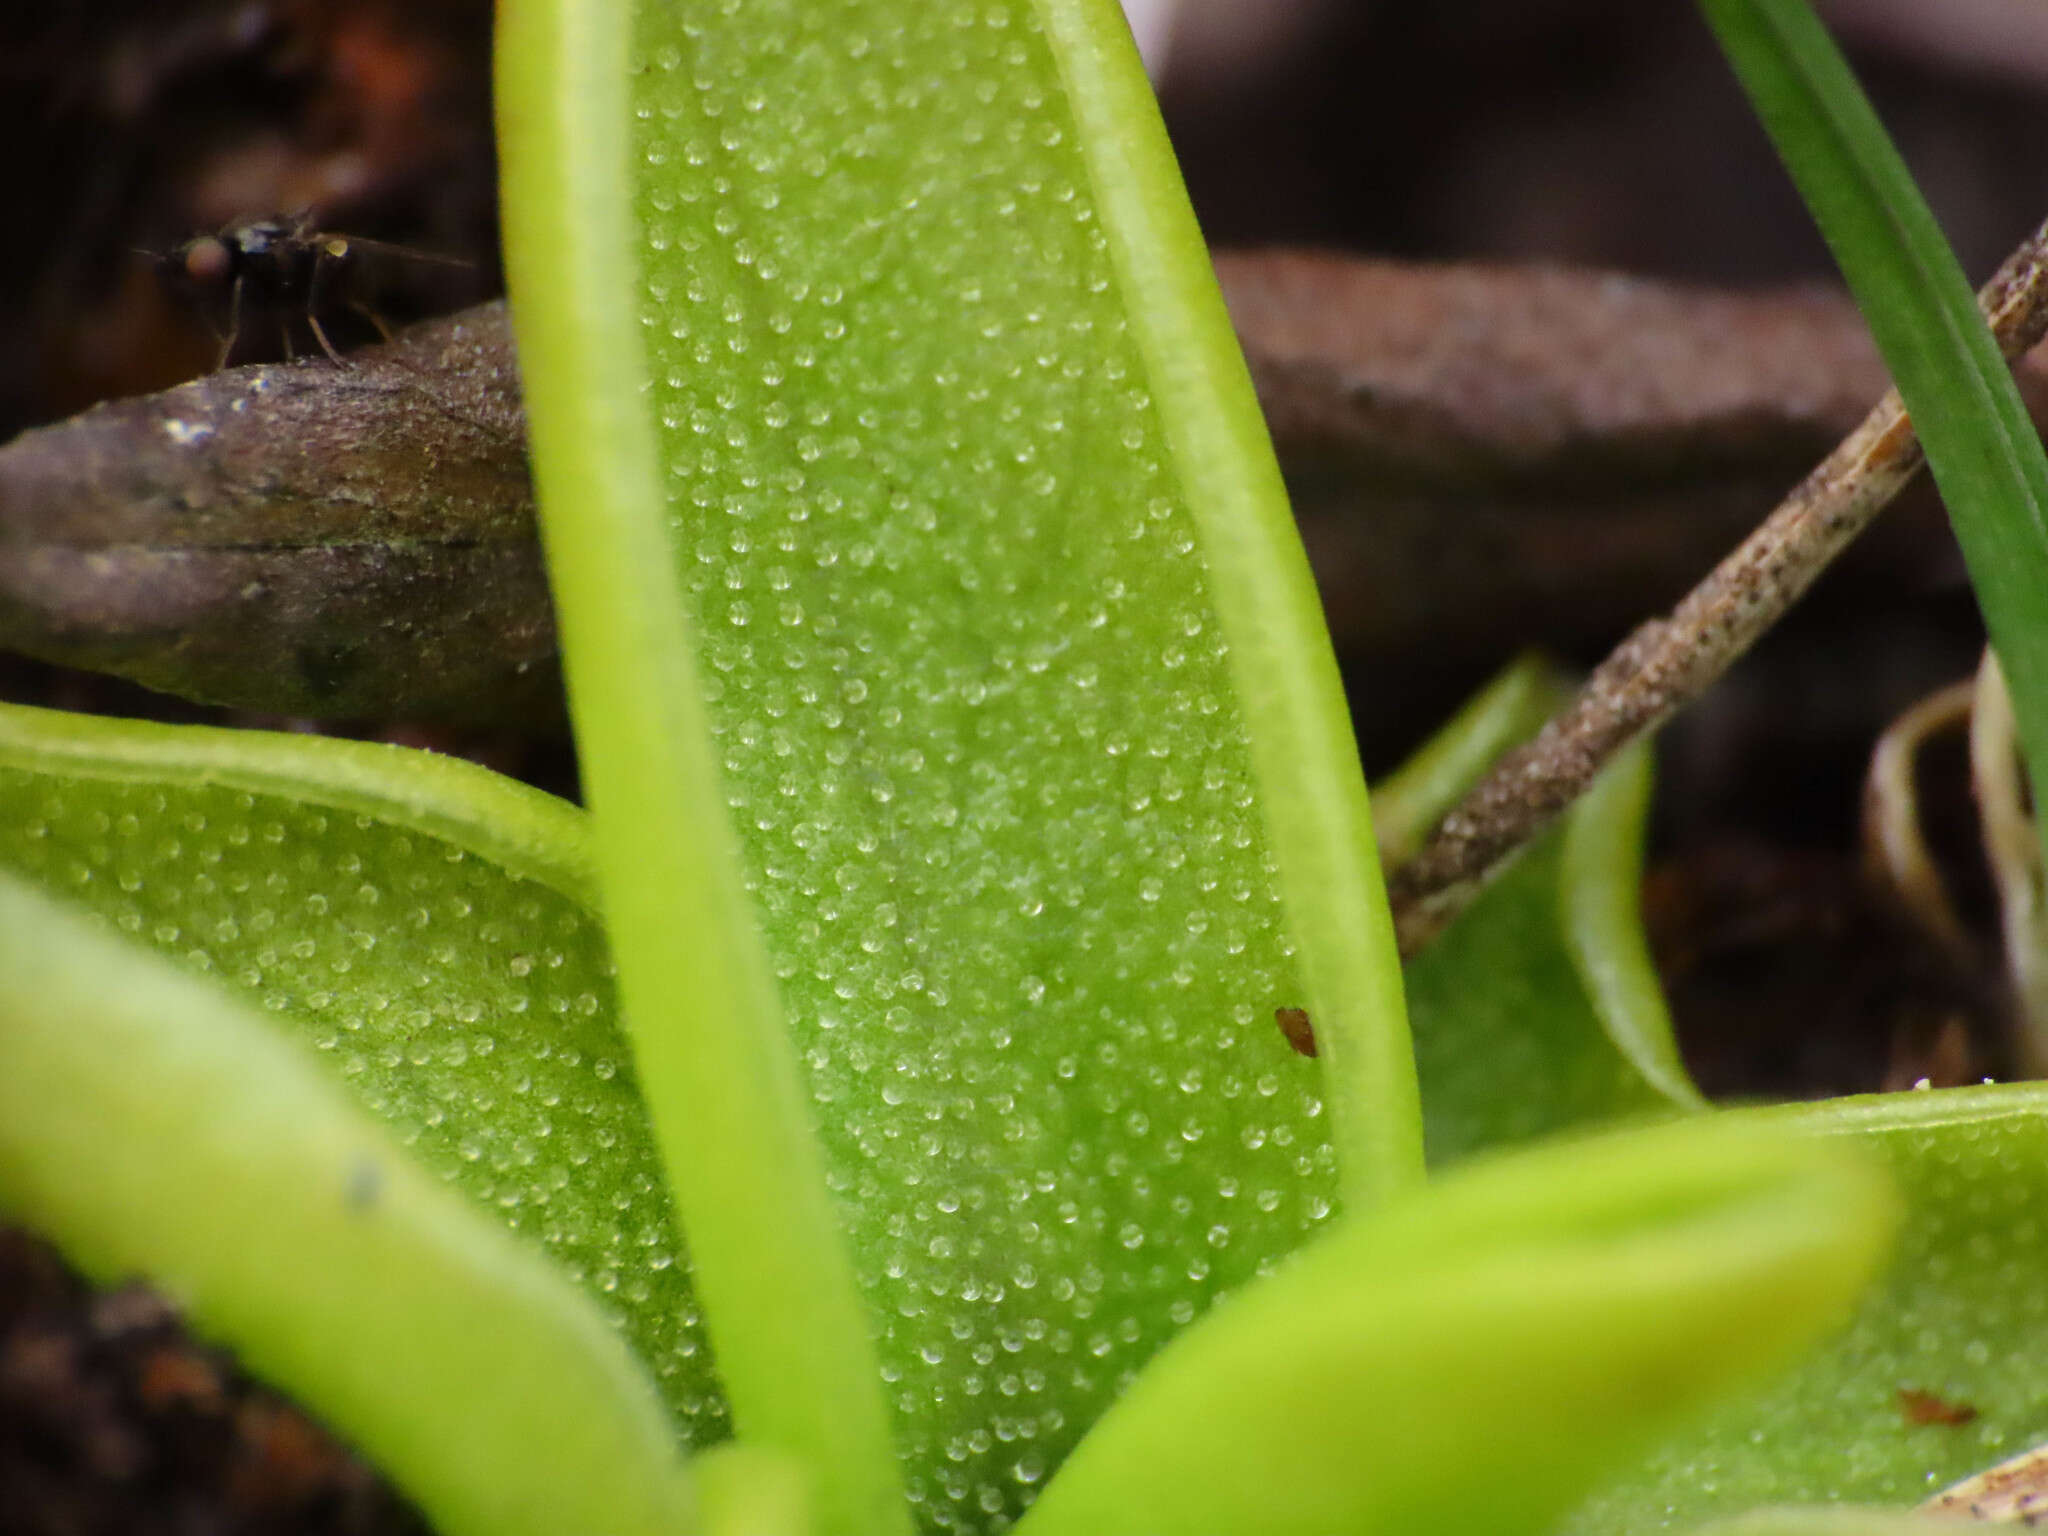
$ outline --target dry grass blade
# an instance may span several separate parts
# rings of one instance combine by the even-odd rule
[[[1866,871],[1951,963],[1966,971],[1976,964],[1975,948],[1922,830],[1918,786],[1919,755],[1930,739],[1967,725],[1977,684],[1965,679],[1915,703],[1883,732],[1872,755],[1865,783],[1862,835]]]

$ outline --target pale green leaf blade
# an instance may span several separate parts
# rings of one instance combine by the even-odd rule
[[[1126,701],[1136,707],[1164,683],[1167,707],[1143,710],[1168,730],[1148,745],[1154,755],[1177,737],[1175,713],[1220,703],[1240,718],[1269,859],[1244,868],[1275,886],[1286,916],[1282,955],[1297,949],[1306,994],[1318,1015],[1343,1196],[1357,1210],[1412,1185],[1423,1164],[1416,1082],[1392,931],[1349,713],[1317,593],[1258,404],[1142,64],[1115,0],[1036,0],[1033,16],[1049,42],[1047,75],[1065,87],[1080,167],[1059,154],[1058,127],[1039,135],[1044,153],[991,155],[973,176],[1012,174],[1028,198],[1043,178],[1085,171],[1095,207],[1073,210],[1076,225],[1100,218],[1101,246],[1075,244],[1063,211],[1041,205],[1040,228],[1070,255],[1064,283],[1074,330],[1093,319],[1102,338],[1126,331],[1135,346],[1134,388],[1039,397],[1065,412],[1093,405],[1118,425],[1123,452],[1105,465],[1077,448],[1069,460],[1066,493],[1091,495],[1096,507],[1073,522],[1081,536],[1143,538],[1149,530],[1131,520],[1142,501],[1148,525],[1162,522],[1161,494],[1180,498],[1196,549],[1183,552],[1177,527],[1149,527],[1170,558],[1192,553],[1201,566],[1174,604],[1185,641],[1214,625],[1223,676],[1176,676],[1192,650],[1168,631],[1158,652],[1127,659]],[[1036,343],[989,351],[987,366],[1047,365],[1044,332]],[[982,205],[989,237],[1014,240],[1017,226],[1001,191]],[[1028,254],[1015,270],[1027,325],[1038,315],[1028,287],[1044,278]],[[1049,473],[1065,427],[1031,435]],[[966,258],[977,242],[956,228],[932,246]],[[1080,292],[1108,276],[1113,304],[1089,304]],[[1027,469],[1012,481],[1021,494],[1045,493]],[[1056,637],[1066,611],[1056,604],[1045,614]],[[1015,98],[1028,113],[1039,110],[1029,86]],[[1154,457],[1164,454],[1173,474],[1162,482]],[[992,33],[1008,28],[991,10],[983,18]],[[971,104],[961,116],[970,133],[979,114]],[[971,314],[959,328],[963,341],[977,331]],[[1236,734],[1218,721],[1218,742]]]
[[[683,1434],[700,1446],[729,1433],[635,1074],[619,1029],[609,955],[590,898],[584,817],[569,805],[459,761],[395,748],[271,733],[162,726],[0,705],[0,866],[86,910],[189,972],[211,977],[313,1052],[358,1104],[418,1159],[563,1270],[615,1321],[655,1375]]]
[[[1566,947],[1610,1041],[1646,1083],[1671,1104],[1690,1110],[1707,1104],[1685,1069],[1642,922],[1642,881],[1653,773],[1648,743],[1638,743],[1616,759],[1575,807],[1567,820],[1559,879],[1562,924]]]
[[[352,1104],[301,1048],[217,990],[94,928],[11,877],[0,876],[0,1208],[44,1231],[103,1283],[144,1273],[259,1373],[281,1381],[376,1460],[450,1536],[555,1536],[570,1530],[678,1536],[696,1528],[673,1428],[647,1378],[597,1311],[565,1278],[426,1172]]]
[[[810,1536],[816,1527],[810,1515],[810,1500],[804,1468],[794,1458],[750,1443],[731,1440],[692,1460],[691,1469],[699,1498],[700,1522],[705,1536]]]
[[[1565,826],[1538,840],[1445,934],[1408,963],[1406,977],[1431,1164],[1438,1167],[1476,1151],[1603,1119],[1698,1107],[1701,1099],[1684,1072],[1641,927],[1640,889],[1650,768],[1647,753],[1638,753],[1569,815]],[[1374,792],[1382,837],[1419,838],[1506,749],[1533,733],[1565,690],[1540,662],[1529,658],[1506,669]]]
[[[819,1528],[833,1536],[872,1536],[907,1528],[868,1318],[861,1310],[779,998],[749,901],[681,594],[662,481],[648,365],[634,311],[640,292],[630,200],[629,70],[652,74],[644,58],[631,64],[634,9],[623,0],[516,0],[498,14],[495,85],[508,280],[521,359],[536,487],[585,791],[592,809],[604,904],[636,1061],[737,1427],[750,1440],[799,1462],[816,1493]],[[636,18],[673,48],[686,20],[673,4],[648,0]],[[727,9],[718,24],[753,28]]]
[[[1440,1168],[1487,1148],[1509,1145],[1595,1122],[1668,1111],[1670,1105],[1615,1046],[1571,956],[1560,920],[1561,830],[1543,837],[1464,914],[1406,968],[1431,1165]]]
[[[1777,1382],[1718,1409],[1696,1428],[1674,1436],[1627,1475],[1616,1478],[1563,1528],[1577,1536],[1631,1536],[1647,1528],[1677,1528],[1767,1505],[1838,1503],[1907,1506],[2048,1438],[2048,1386],[2037,1365],[2048,1353],[2048,1313],[2039,1279],[2048,1265],[2048,1087],[2020,1084],[1839,1100],[1828,1104],[1727,1112],[1725,1116],[1867,1148],[1890,1165],[1907,1205],[1897,1258],[1845,1334],[1814,1351]],[[1917,1423],[1904,1393],[1929,1393],[1959,1411],[1965,1423]]]
[[[1213,1298],[1316,1230],[1342,1191],[1361,1204],[1418,1176],[1420,1127],[1387,925],[1341,692],[1256,411],[1143,80],[1114,7],[1007,1],[971,9],[777,0],[730,13],[645,4],[633,88],[638,247],[613,246],[609,155],[527,182],[517,113],[505,116],[513,283],[524,362],[557,375],[532,401],[549,540],[566,560],[562,607],[594,805],[609,831],[608,895],[632,1012],[652,1034],[749,1036],[763,1022],[758,987],[718,982],[747,941],[700,920],[717,901],[665,912],[683,873],[727,867],[706,817],[728,814],[879,1343],[912,1500],[927,1524],[980,1526],[1009,1518],[1133,1371]],[[1293,1056],[1272,1021],[1276,1006],[1306,1004],[1331,1048],[1323,1066]],[[694,632],[717,783],[698,757],[683,634]],[[677,949],[681,932],[718,963],[679,962],[635,991],[633,954]],[[755,1298],[705,1295],[715,1333],[726,1308],[770,1314],[766,1285]],[[677,1171],[743,1189],[755,1157],[695,1175]],[[769,1398],[816,1382],[754,1370]],[[673,1075],[645,1071],[658,1114]],[[619,292],[642,300],[637,325],[617,314]],[[707,1233],[684,1201],[701,1268]],[[566,117],[601,110],[595,88]]]
[[[1381,1215],[1347,1222],[1176,1341],[1096,1427],[1020,1527],[1031,1536],[1305,1536],[1541,1532],[1613,1462],[1711,1397],[1755,1377],[1846,1317],[1883,1255],[1896,1210],[1882,1174],[1845,1152],[1710,1120],[1478,1162]]]

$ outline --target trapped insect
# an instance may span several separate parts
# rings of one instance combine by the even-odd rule
[[[1946,1398],[1934,1392],[1912,1387],[1900,1387],[1896,1394],[1896,1400],[1906,1421],[1914,1426],[1960,1426],[1973,1422],[1978,1416],[1978,1409],[1971,1404]]]
[[[1318,1056],[1318,1046],[1310,1017],[1306,1010],[1298,1007],[1281,1007],[1275,1009],[1275,1021],[1290,1046],[1301,1055],[1311,1057]]]
[[[320,318],[337,304],[365,318],[387,342],[392,332],[360,292],[361,258],[372,255],[466,267],[466,260],[318,229],[309,211],[295,215],[245,219],[189,240],[156,260],[167,281],[184,291],[226,309],[218,366],[227,367],[246,323],[255,315],[275,320],[287,359],[294,355],[292,326],[302,319],[326,355],[338,365],[344,362]]]

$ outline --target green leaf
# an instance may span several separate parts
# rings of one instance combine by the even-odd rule
[[[873,0],[640,9],[629,151],[610,11],[521,0],[503,12],[500,94],[510,270],[545,521],[613,931],[645,1084],[665,1140],[721,1364],[741,1427],[832,1471],[820,1525],[847,1530],[882,1497],[858,1470],[875,1462],[828,1232],[798,1191],[811,1164],[781,1061],[792,1046],[880,1359],[911,1500],[928,1526],[981,1525],[1015,1512],[1103,1406],[1173,1332],[1320,1226],[1340,1196],[1362,1207],[1420,1176],[1420,1125],[1390,934],[1341,687],[1255,404],[1135,54],[1109,0],[910,7]],[[1271,1021],[1279,1005],[1310,1006],[1328,1051],[1321,1066],[1294,1057]],[[793,1275],[815,1294],[791,1321]]]
[[[1706,15],[1848,281],[1911,416],[1946,504],[1988,628],[2010,685],[2025,755],[2034,783],[2048,783],[2048,457],[1953,254],[1878,119],[1825,31],[1803,0],[1700,0]]]
[[[816,1528],[810,1518],[807,1482],[803,1467],[791,1457],[749,1444],[730,1440],[693,1461],[692,1470],[699,1495],[703,1536],[808,1536]]]
[[[1718,1409],[1700,1426],[1671,1438],[1633,1474],[1616,1480],[1564,1527],[1576,1536],[1673,1528],[1766,1505],[1798,1503],[1917,1504],[1940,1489],[2048,1438],[2048,1386],[2036,1364],[2048,1354],[2048,1314],[2038,1281],[2048,1257],[2048,1086],[2015,1085],[1882,1096],[1721,1115],[1769,1129],[1797,1129],[1822,1141],[1863,1146],[1890,1165],[1908,1209],[1896,1262],[1864,1301],[1851,1328],[1764,1389]],[[1915,1424],[1899,1398],[1902,1391],[1929,1392],[1976,1415],[1964,1424]]]
[[[1347,1222],[1176,1341],[1091,1433],[1019,1528],[1031,1536],[1315,1536],[1428,1531],[1445,1536],[1545,1531],[1602,1469],[1709,1396],[1756,1375],[1846,1316],[1882,1256],[1895,1212],[1882,1175],[1844,1152],[1710,1119],[1515,1155],[1468,1168],[1382,1215]]]
[[[774,976],[752,914],[680,596],[638,324],[626,96],[632,15],[622,0],[518,0],[498,15],[496,89],[508,277],[524,379],[536,488],[585,790],[591,806],[607,917],[634,1055],[672,1194],[691,1242],[693,1271],[736,1425],[753,1443],[797,1459],[816,1486],[821,1530],[852,1536],[906,1529],[874,1351],[830,1198]],[[643,15],[668,33],[681,27],[668,5],[649,3]]]
[[[1588,1123],[1655,1112],[1666,1104],[1609,1037],[1566,947],[1560,917],[1561,831],[1541,839],[1447,931],[1407,967],[1431,1164],[1441,1168],[1486,1148],[1509,1145]]]
[[[1643,926],[1641,907],[1644,854],[1653,775],[1649,744],[1641,741],[1618,757],[1574,808],[1567,822],[1559,879],[1564,939],[1580,978],[1609,1039],[1642,1080],[1666,1100],[1682,1108],[1703,1109],[1707,1103],[1686,1073]]]
[[[729,1433],[632,1065],[618,1031],[609,957],[589,900],[584,817],[571,806],[461,762],[396,748],[270,733],[168,727],[0,705],[0,866],[98,915],[106,925],[236,993],[284,1035],[308,1045],[353,1098],[419,1161],[556,1264],[617,1323],[656,1377],[683,1432],[697,1445]]]
[[[1407,983],[1431,1163],[1440,1167],[1483,1148],[1520,1141],[1584,1123],[1702,1103],[1682,1068],[1641,927],[1640,884],[1651,766],[1646,750],[1626,758],[1567,819],[1566,827],[1540,840],[1445,933],[1407,966]],[[1503,752],[1535,730],[1562,688],[1533,658],[1508,668],[1374,793],[1383,837],[1418,838]]]
[[[102,1283],[146,1273],[257,1371],[283,1380],[394,1477],[449,1536],[553,1536],[572,1530],[681,1536],[696,1525],[671,1426],[649,1382],[593,1306],[555,1270],[423,1171],[316,1069],[307,1052],[218,991],[72,917],[12,878],[0,877],[0,1205],[53,1237]]]

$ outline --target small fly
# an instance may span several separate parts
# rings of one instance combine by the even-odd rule
[[[291,217],[278,216],[240,220],[212,234],[194,237],[156,260],[167,280],[190,293],[225,305],[226,322],[217,366],[226,367],[247,322],[259,315],[276,319],[287,359],[294,357],[292,324],[302,318],[324,353],[336,364],[346,366],[320,318],[338,304],[368,320],[385,340],[391,340],[390,328],[361,295],[361,257],[371,254],[463,267],[471,264],[456,258],[318,229],[308,211]]]

